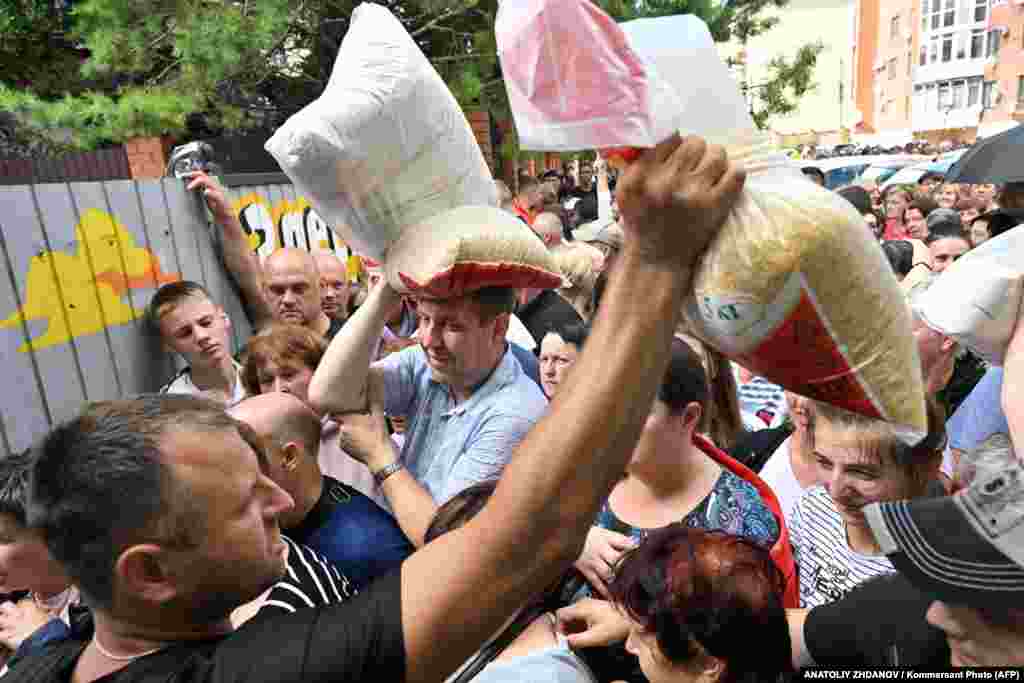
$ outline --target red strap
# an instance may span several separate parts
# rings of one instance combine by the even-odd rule
[[[757,490],[763,501],[775,516],[780,530],[777,540],[770,550],[770,556],[785,578],[786,584],[783,598],[784,608],[799,608],[799,586],[796,565],[783,513],[777,498],[771,488],[753,471],[721,450],[704,437],[694,434],[693,443],[703,452],[729,471],[752,484]]]

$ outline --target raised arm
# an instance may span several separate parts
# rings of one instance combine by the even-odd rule
[[[221,245],[225,266],[240,288],[252,320],[253,326],[258,329],[272,320],[272,312],[265,298],[263,272],[259,257],[252,248],[238,217],[228,202],[223,190],[215,179],[203,173],[197,173],[191,177],[187,189],[200,191],[216,223],[220,227],[222,236]]]
[[[407,678],[411,681],[439,681],[455,670],[511,614],[574,562],[599,506],[622,473],[639,436],[669,358],[672,336],[697,260],[734,203],[743,181],[743,172],[728,163],[722,148],[709,148],[698,138],[674,139],[648,151],[627,170],[619,184],[620,204],[627,239],[588,343],[547,414],[518,447],[488,506],[469,524],[424,546],[402,565],[401,595]]]
[[[309,400],[312,408],[322,414],[339,414],[364,410],[367,406],[367,390],[370,373],[370,365],[375,343],[385,326],[388,311],[400,296],[382,277],[380,283],[370,292],[366,300],[332,340],[309,384]]]

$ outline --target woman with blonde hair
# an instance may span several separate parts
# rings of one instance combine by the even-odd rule
[[[590,321],[595,311],[592,301],[594,289],[598,278],[604,267],[604,254],[595,246],[581,242],[566,243],[554,250],[552,254],[559,269],[566,281],[563,287],[558,290],[559,294],[571,304],[585,321]]]

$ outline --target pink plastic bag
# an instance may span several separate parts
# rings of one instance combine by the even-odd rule
[[[618,147],[652,147],[671,136],[678,127],[679,99],[654,68],[631,48],[626,35],[612,19],[589,0],[519,0],[501,4],[496,23],[498,50],[520,141],[524,148],[558,151]]]

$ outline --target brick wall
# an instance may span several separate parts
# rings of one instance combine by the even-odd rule
[[[495,157],[491,142],[490,119],[489,111],[472,109],[465,112],[468,120],[485,159],[493,175],[495,167]]]
[[[132,179],[153,178],[159,178],[164,176],[166,169],[169,139],[159,137],[147,137],[145,138],[134,138],[126,142],[124,146],[128,157],[130,171]]]

